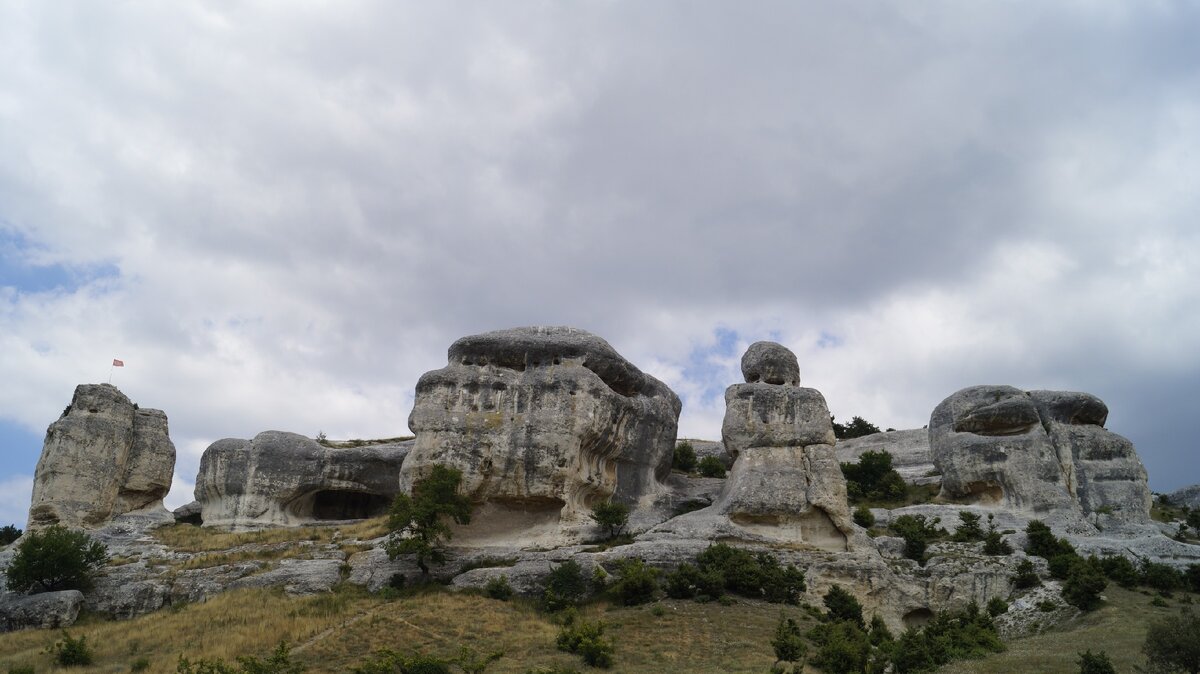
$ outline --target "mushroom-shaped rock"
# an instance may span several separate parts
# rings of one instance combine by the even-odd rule
[[[385,514],[397,492],[400,468],[412,441],[349,447],[328,447],[302,435],[277,431],[268,431],[257,434],[253,440],[223,439],[210,445],[202,456],[194,493],[203,525],[232,527],[295,526],[321,521],[361,519]]]
[[[751,344],[741,360],[741,369],[746,383],[764,382],[768,384],[798,386],[800,382],[798,360],[792,351],[775,342],[760,341]]]
[[[735,461],[724,488],[714,505],[694,517],[702,518],[720,515],[741,532],[749,537],[794,543],[829,551],[847,551],[858,536],[850,517],[845,482],[833,447],[836,442],[827,405],[819,390],[797,387],[798,373],[795,356],[780,344],[761,342],[754,344],[742,362],[748,383],[731,385],[726,393],[726,411],[722,432],[723,444]],[[787,369],[774,366],[788,363]]]
[[[140,409],[111,384],[78,385],[71,403],[60,418],[49,426],[40,459],[36,468],[28,527],[35,528],[57,523],[72,527],[96,527],[124,513],[141,511],[169,522],[171,518],[161,501],[170,489],[175,460],[175,448],[169,437],[166,416],[161,410]]]
[[[582,330],[566,327],[525,327],[460,338],[449,349],[447,366],[421,376],[408,426],[416,435],[415,445],[401,472],[401,488],[408,490],[436,464],[450,465],[463,473],[462,491],[477,503],[490,504],[472,526],[521,528],[536,522],[552,527],[579,520],[594,503],[611,498],[629,504],[662,490],[658,483],[669,474],[681,401],[664,383],[646,374],[618,354],[605,340]],[[488,519],[493,509],[497,521]]]
[[[1010,386],[985,385],[965,388],[948,397],[933,410],[929,426],[930,451],[934,464],[942,474],[942,497],[982,505],[999,506],[1036,517],[1055,515],[1075,520],[1102,515],[1126,522],[1148,522],[1150,496],[1145,471],[1130,441],[1103,428],[1108,409],[1099,398],[1085,393],[1054,391],[1025,392]]]

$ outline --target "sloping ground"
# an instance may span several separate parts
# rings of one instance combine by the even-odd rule
[[[965,661],[951,664],[939,670],[939,674],[1010,674],[1014,672],[1027,672],[1075,674],[1079,671],[1078,654],[1086,650],[1106,652],[1118,673],[1137,671],[1134,666],[1145,667],[1145,659],[1141,651],[1149,623],[1164,617],[1177,615],[1183,602],[1195,601],[1196,595],[1178,592],[1167,607],[1152,606],[1152,596],[1111,585],[1104,591],[1108,601],[1098,610],[1083,615],[1059,629],[1035,636],[1010,642],[1007,651],[980,661]]]
[[[436,589],[392,599],[369,595],[348,586],[332,594],[297,599],[269,589],[227,592],[211,600],[127,621],[86,618],[68,631],[74,636],[86,636],[98,654],[94,666],[74,669],[80,673],[126,671],[142,657],[148,662],[147,672],[174,672],[179,657],[232,659],[239,655],[267,655],[281,639],[293,644],[293,659],[304,663],[310,672],[343,672],[380,648],[453,656],[465,645],[481,654],[501,650],[506,653],[487,672],[516,674],[537,667],[560,666],[589,671],[576,657],[555,650],[556,624],[525,601],[502,602],[464,593],[452,593]],[[604,620],[616,645],[614,671],[638,673],[687,672],[765,672],[774,660],[769,642],[781,614],[797,619],[805,630],[815,623],[803,609],[743,600],[728,604],[666,600],[632,609],[599,603],[585,608],[584,617]],[[941,670],[943,674],[1027,671],[1077,673],[1077,652],[1106,650],[1120,672],[1144,663],[1140,651],[1148,622],[1177,612],[1181,600],[1195,595],[1178,594],[1169,607],[1152,607],[1150,595],[1111,587],[1106,606],[1057,631],[1009,643],[1008,651],[985,660],[960,662]],[[30,631],[0,635],[0,672],[28,664],[40,672],[53,669],[45,648],[61,635],[54,631]]]

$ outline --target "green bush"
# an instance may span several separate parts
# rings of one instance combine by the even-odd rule
[[[1094,655],[1090,649],[1082,653],[1078,653],[1080,659],[1076,662],[1080,666],[1079,674],[1116,674],[1115,669],[1105,651],[1100,651]]]
[[[417,654],[407,655],[385,648],[377,651],[375,655],[365,662],[350,669],[353,674],[451,674],[451,662],[437,657]],[[195,674],[208,674],[196,672]]]
[[[556,644],[558,649],[567,652],[580,655],[585,663],[593,667],[606,668],[611,667],[613,660],[613,643],[603,635],[605,627],[604,623],[599,621],[591,622],[576,618],[570,618],[557,636]]]
[[[781,617],[771,642],[776,659],[788,662],[797,662],[803,659],[807,652],[807,646],[797,623],[791,618]]]
[[[939,613],[922,628],[907,630],[896,643],[893,654],[893,663],[896,673],[931,671],[954,660],[963,659],[976,659],[1005,650],[990,616],[981,612],[976,604],[972,603],[964,611]]]
[[[220,660],[201,660],[193,662],[181,656],[178,662],[177,674],[299,674],[304,671],[304,667],[291,659],[289,646],[284,642],[280,642],[270,656],[264,660],[251,656],[237,657],[237,667],[226,664]],[[390,669],[380,669],[378,670],[365,670],[371,674],[395,671]]]
[[[680,599],[705,598],[712,599],[718,598],[724,594],[725,586],[724,576],[719,569],[713,568],[702,570],[688,563],[684,563],[666,576],[664,589],[669,597]]]
[[[1154,622],[1149,626],[1143,647],[1151,672],[1172,672],[1181,671],[1195,673],[1200,671],[1200,618],[1185,607],[1178,616],[1164,618]]]
[[[49,647],[48,651],[58,665],[66,667],[77,666],[84,666],[92,664],[94,660],[94,652],[88,644],[86,635],[75,638],[64,630],[61,641],[57,641]]]
[[[150,665],[149,659],[145,657],[140,657],[131,663],[130,668],[130,672],[142,672],[148,670]]]
[[[811,662],[823,671],[833,674],[852,674],[867,672],[871,659],[871,646],[869,637],[861,626],[852,621],[841,621],[821,624],[809,631],[808,636],[818,646]]]
[[[547,579],[542,600],[543,607],[549,611],[558,611],[577,604],[587,594],[587,584],[582,574],[582,570],[579,564],[573,560],[568,560],[552,570]]]
[[[654,601],[656,592],[658,588],[659,569],[646,565],[642,559],[633,558],[620,561],[616,575],[618,579],[610,585],[610,592],[622,605],[629,606],[637,605]]]
[[[1127,557],[1120,555],[1107,555],[1099,559],[1101,568],[1106,576],[1124,588],[1129,589],[1137,586],[1140,581],[1140,576],[1137,568]]]
[[[709,547],[697,557],[697,564],[702,572],[714,571],[721,574],[725,590],[750,597],[777,603],[798,603],[800,594],[806,590],[804,574],[794,566],[782,567],[774,556],[764,552],[753,553],[721,543]]]
[[[613,502],[603,502],[597,504],[592,508],[590,516],[593,521],[607,529],[609,539],[615,538],[623,527],[627,524],[629,516],[629,507],[623,503]]]
[[[841,586],[833,585],[829,591],[824,595],[823,602],[827,610],[825,616],[829,622],[851,622],[860,628],[864,627],[861,604],[856,598]]]
[[[1142,560],[1139,571],[1141,582],[1151,588],[1169,596],[1173,592],[1183,588],[1185,584],[1185,579],[1182,573],[1169,565]]]
[[[981,523],[981,515],[968,511],[959,511],[958,515],[960,522],[951,540],[958,542],[974,542],[983,540],[984,534]]]
[[[1040,586],[1042,583],[1031,560],[1027,559],[1023,559],[1018,564],[1016,568],[1016,573],[1012,579],[1015,589],[1025,589]]]
[[[717,458],[713,456],[705,456],[699,463],[699,472],[703,477],[712,478],[726,478],[726,470],[724,464]]]
[[[95,575],[109,560],[104,544],[92,540],[85,532],[71,530],[57,524],[38,531],[32,531],[21,540],[6,571],[8,589],[18,592],[42,592],[72,589],[85,590],[90,589]]]
[[[1084,561],[1078,555],[1073,552],[1068,554],[1061,554],[1051,558],[1048,561],[1048,568],[1051,578],[1058,580],[1066,580],[1073,568]]]
[[[907,487],[901,476],[892,468],[892,455],[886,451],[876,451],[872,450],[863,453],[855,463],[841,463],[840,467],[847,482],[848,495],[853,502],[862,499],[887,502],[905,499]]]
[[[1192,564],[1187,569],[1185,576],[1189,587],[1192,592],[1200,593],[1200,564]],[[1199,510],[1193,512],[1200,512]]]
[[[853,521],[858,525],[864,528],[869,528],[875,525],[876,519],[870,509],[864,504],[858,506],[853,513]]]
[[[1009,606],[1007,601],[1000,597],[994,597],[989,600],[986,608],[988,615],[994,618],[1008,611]]]
[[[10,544],[18,539],[22,534],[22,530],[11,524],[0,528],[0,547]]]
[[[446,519],[462,525],[469,523],[471,516],[471,504],[468,497],[457,492],[463,476],[458,469],[434,464],[429,475],[416,481],[413,486],[411,495],[401,493],[396,496],[389,512],[388,526],[390,533],[384,547],[391,560],[402,554],[415,554],[418,567],[427,575],[429,571],[426,560],[442,565],[445,561],[444,543],[453,536]]]
[[[1056,538],[1048,526],[1040,520],[1031,520],[1026,527],[1027,541],[1025,548],[1025,552],[1030,555],[1039,556],[1049,560],[1061,555],[1075,555],[1076,553],[1072,545],[1064,539]]]
[[[895,532],[905,540],[905,557],[916,560],[923,566],[926,559],[927,544],[945,535],[945,530],[938,527],[941,518],[927,519],[925,515],[917,515],[901,515],[892,522],[891,527]]]
[[[693,446],[688,442],[682,442],[677,444],[674,450],[673,461],[672,465],[673,469],[686,473],[691,473],[695,471],[697,464],[697,457]]]
[[[1066,602],[1084,611],[1092,611],[1100,605],[1100,594],[1108,584],[1103,572],[1096,565],[1087,563],[1080,563],[1072,566],[1062,587],[1062,596]]]
[[[512,597],[514,593],[513,589],[509,583],[506,576],[498,576],[488,581],[483,592],[490,598],[502,601],[506,601]]]

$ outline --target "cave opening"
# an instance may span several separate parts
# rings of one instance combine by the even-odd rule
[[[325,490],[316,492],[313,496],[312,517],[318,520],[343,520],[366,519],[386,514],[391,503],[391,499],[385,495],[343,490]]]

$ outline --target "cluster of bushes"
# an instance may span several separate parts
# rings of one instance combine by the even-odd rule
[[[695,565],[685,563],[666,576],[665,591],[672,598],[691,598],[701,600],[716,600],[726,592],[777,603],[797,604],[800,594],[806,590],[804,572],[794,566],[783,567],[774,556],[764,552],[753,553],[721,543],[712,545],[698,556]]]
[[[868,626],[864,621],[860,604],[850,593],[835,585],[824,597],[826,611],[820,624],[810,630],[807,635],[815,647],[812,663],[828,673],[866,672],[871,673],[893,672],[902,673],[931,671],[954,660],[968,658],[978,658],[1004,650],[990,615],[981,611],[974,603],[963,611],[940,613],[922,628],[910,628],[898,637],[894,637],[880,618],[875,616]],[[796,647],[790,626],[781,621],[773,644],[779,657],[783,646],[792,648],[787,654],[803,656],[806,649]]]
[[[0,528],[0,547],[6,546],[19,539],[22,534],[22,530],[11,524],[10,524]]]
[[[693,445],[686,441],[680,443],[675,447],[672,468],[688,474],[699,472],[703,477],[724,478],[726,473],[724,464],[715,456],[707,456],[698,460]]]
[[[180,655],[177,667],[178,674],[298,674],[306,670],[303,665],[291,659],[289,646],[282,641],[273,652],[265,659],[249,656],[237,657],[235,666],[218,659],[203,659],[193,662]],[[368,672],[386,672],[398,670],[364,670]],[[354,668],[355,672],[361,671]]]
[[[857,462],[840,464],[842,472],[847,482],[848,496],[851,502],[868,501],[889,503],[903,500],[907,494],[907,486],[903,479],[893,468],[891,454],[886,451],[867,451],[862,454]]]

